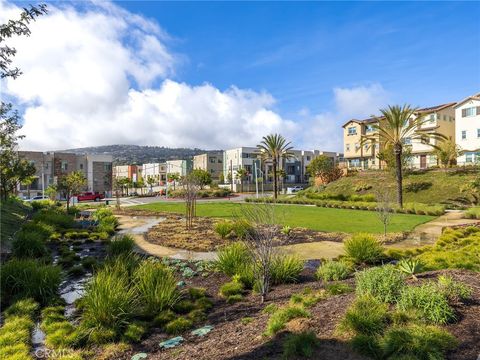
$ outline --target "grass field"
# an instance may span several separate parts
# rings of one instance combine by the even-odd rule
[[[375,212],[369,211],[323,208],[310,206],[290,205],[277,205],[276,210],[278,215],[279,221],[283,225],[288,225],[294,227],[302,227],[320,231],[353,233],[358,232],[379,233],[383,233],[383,226]],[[231,218],[238,214],[241,206],[253,206],[251,205],[242,205],[237,203],[219,202],[197,203],[197,216],[224,218]],[[396,214],[392,216],[391,222],[388,228],[388,232],[396,232],[409,231],[418,225],[434,219],[432,216],[420,215]],[[156,203],[148,204],[133,207],[132,209],[138,209],[161,212],[184,213],[185,205],[182,203],[171,203],[160,202]]]
[[[30,206],[26,204],[19,200],[13,199],[9,199],[8,201],[0,203],[0,237],[1,241],[0,244],[2,249],[9,246],[9,240],[12,235],[19,229],[20,225],[24,220],[27,213],[31,210]]]

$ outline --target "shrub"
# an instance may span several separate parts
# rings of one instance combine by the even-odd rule
[[[227,238],[229,236],[233,229],[233,226],[231,222],[227,221],[221,221],[217,223],[214,228],[216,233],[223,239]]]
[[[417,279],[415,275],[423,271],[424,266],[423,265],[421,261],[414,259],[409,258],[411,259],[402,259],[398,264],[398,268],[401,272],[410,276],[414,279]]]
[[[107,217],[113,216],[113,211],[110,209],[106,207],[103,207],[98,209],[92,214],[92,218],[97,221],[100,221]]]
[[[207,319],[206,318],[205,312],[199,309],[194,309],[188,313],[187,317],[195,323],[198,323],[203,321]]]
[[[352,347],[356,352],[369,358],[376,359],[383,359],[383,352],[380,344],[380,340],[379,336],[375,335],[371,335],[357,334],[351,339],[350,343]],[[403,360],[408,360],[407,358]]]
[[[233,276],[241,272],[247,265],[251,263],[251,259],[247,248],[245,244],[241,242],[236,242],[224,247],[219,251],[217,255],[218,259],[216,263],[218,269],[222,272],[229,276]]]
[[[349,307],[340,325],[340,328],[345,331],[351,331],[358,335],[373,335],[381,333],[386,327],[388,323],[388,306],[377,299],[369,295],[365,295],[357,298],[355,302]]]
[[[57,229],[64,229],[73,228],[75,224],[73,217],[64,213],[58,209],[43,209],[33,215],[32,220],[35,222],[41,222],[45,224],[51,225]]]
[[[447,297],[442,293],[436,284],[432,283],[426,283],[419,286],[410,286],[402,288],[398,302],[398,307],[403,310],[408,310],[412,309],[418,311],[420,316],[424,319],[431,322],[441,324],[445,324],[456,318],[453,309],[449,306]]]
[[[213,302],[212,300],[205,297],[197,300],[196,300],[194,304],[196,308],[204,310],[208,310],[212,308],[213,306]]]
[[[320,267],[317,269],[316,274],[317,278],[326,281],[337,281],[345,279],[350,275],[351,271],[350,266],[344,262],[340,261],[331,261],[329,260],[322,263]]]
[[[196,306],[195,305],[192,301],[184,299],[177,302],[176,303],[173,308],[175,312],[179,313],[180,314],[186,314],[195,309]]]
[[[444,359],[446,351],[454,349],[457,345],[456,339],[446,331],[434,326],[428,326],[411,325],[404,327],[393,327],[387,330],[382,340],[382,347],[385,358],[395,358],[399,357],[409,359],[420,359],[424,360],[437,359]]]
[[[404,275],[397,271],[393,265],[386,265],[384,266],[371,268],[357,273],[355,277],[356,281],[356,290],[358,295],[370,295],[384,302],[394,302],[398,297],[402,288],[404,287]]]
[[[39,233],[20,231],[16,238],[12,243],[12,253],[14,257],[21,258],[40,258],[44,257],[49,254],[44,242],[46,240],[41,233]]]
[[[190,297],[194,300],[202,298],[206,296],[206,290],[205,288],[197,287],[192,287],[188,289],[188,290]]]
[[[438,279],[438,286],[440,291],[446,296],[449,301],[453,301],[466,300],[471,298],[473,292],[472,288],[467,285],[460,282],[455,281],[451,276],[447,275],[441,275]]]
[[[404,188],[406,192],[412,192],[416,193],[422,190],[426,190],[430,188],[432,186],[432,182],[426,181],[421,181],[417,182],[413,182],[408,184],[406,184]]]
[[[44,305],[57,296],[60,283],[62,278],[60,268],[56,266],[46,265],[34,260],[22,260],[12,259],[1,266],[1,300],[3,304],[7,305],[16,300],[31,298]]]
[[[98,263],[97,259],[95,257],[91,256],[88,256],[81,259],[81,263],[84,269],[87,270],[91,270],[97,267]]]
[[[21,232],[32,233],[40,234],[43,240],[47,239],[55,232],[55,228],[51,225],[41,222],[42,221],[36,222],[30,221],[24,224],[23,224],[21,228]]]
[[[353,288],[347,284],[341,283],[329,283],[331,284],[326,285],[326,292],[330,295],[339,295],[352,292],[354,291],[354,288]]]
[[[132,323],[127,326],[123,336],[124,341],[129,342],[139,342],[144,334],[145,334],[147,330],[146,325],[145,323],[139,322],[135,322],[133,323]]]
[[[382,258],[383,254],[383,248],[379,242],[371,235],[365,234],[356,234],[349,239],[345,241],[345,252],[348,257],[353,260],[354,263],[359,264],[373,264],[377,262]]]
[[[110,241],[107,247],[107,254],[112,257],[115,257],[124,254],[128,254],[132,252],[135,245],[135,242],[132,236],[128,235],[122,235],[114,238]]]
[[[253,231],[253,227],[248,221],[244,220],[237,220],[232,224],[232,229],[235,235],[238,239],[244,239]]]
[[[133,315],[136,309],[137,297],[134,290],[130,285],[129,278],[125,274],[120,271],[115,271],[113,267],[106,267],[97,273],[86,286],[83,302],[84,309],[83,318],[84,323],[91,328],[101,328],[110,329],[117,333],[122,326],[126,324]]]
[[[308,332],[304,332],[297,334],[290,334],[284,342],[283,345],[283,358],[287,359],[296,358],[297,356],[311,358],[315,349],[320,344],[314,332],[310,331]]]
[[[0,329],[0,359],[30,359],[29,350],[30,333],[35,325],[31,319],[32,309],[34,306],[32,301],[31,301],[20,304],[14,304],[15,309],[10,308],[5,311],[9,314],[5,319],[3,325]]]
[[[5,318],[16,316],[32,318],[39,307],[39,304],[30,298],[30,299],[19,300],[14,303],[4,311]]]
[[[464,214],[465,218],[470,219],[480,219],[480,207],[474,207],[476,208],[471,208],[467,210],[466,210]]]
[[[162,264],[148,261],[143,261],[134,274],[134,279],[135,287],[139,295],[139,299],[143,309],[144,314],[152,317],[159,311],[172,307],[179,299],[180,295],[176,287],[177,282],[171,270]]]
[[[169,322],[165,327],[165,331],[169,334],[177,335],[189,329],[193,326],[193,324],[192,320],[184,318],[185,317],[181,317]]]
[[[303,270],[303,262],[298,256],[292,255],[279,254],[274,257],[271,264],[270,273],[272,284],[279,284],[295,282],[299,279],[300,274]]]
[[[220,294],[224,297],[228,298],[229,296],[241,294],[243,292],[244,288],[243,284],[239,281],[234,280],[223,284],[220,288]]]
[[[292,228],[290,226],[286,225],[282,227],[281,230],[280,230],[283,235],[289,236],[291,234]]]
[[[154,318],[153,323],[157,326],[161,327],[175,319],[177,315],[171,310],[165,310],[161,312]]]
[[[266,330],[266,334],[270,336],[275,334],[281,330],[285,327],[286,323],[293,319],[298,318],[306,318],[310,317],[310,313],[302,307],[294,306],[288,306],[283,308],[280,308],[273,313],[270,317],[268,321]]]

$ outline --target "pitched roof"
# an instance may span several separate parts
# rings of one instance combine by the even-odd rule
[[[441,110],[455,105],[457,103],[453,102],[450,102],[452,103],[448,103],[434,106],[425,108],[418,109],[418,112],[422,113],[429,112],[433,112]]]
[[[353,122],[360,124],[367,124],[374,123],[378,121],[376,118],[370,117],[372,118],[364,119],[365,120],[352,119],[346,122],[342,127],[344,127],[350,123]]]
[[[472,99],[473,100],[480,100],[480,93],[477,93],[462,100],[455,105],[455,108],[459,107],[461,105],[467,101]]]

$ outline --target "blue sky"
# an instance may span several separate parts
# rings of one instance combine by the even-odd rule
[[[176,72],[175,79],[193,84],[208,82],[222,89],[232,85],[271,93],[277,100],[276,107],[287,116],[307,107],[314,113],[324,111],[332,106],[332,89],[336,87],[351,87],[379,83],[389,94],[390,101],[423,106],[458,100],[480,89],[480,2],[332,2],[244,3],[120,2],[121,6],[155,19],[173,38],[170,42],[171,49],[188,57]]]
[[[480,91],[480,2],[231,2],[87,1],[75,2],[48,2],[49,13],[31,24],[31,37],[15,38],[11,45],[18,49],[14,64],[22,69],[23,75],[15,80],[1,80],[5,97],[11,98],[24,115],[23,133],[27,136],[20,146],[35,151],[112,144],[130,144],[223,149],[241,146],[255,146],[267,133],[280,132],[298,148],[341,151],[343,147],[342,124],[353,118],[361,119],[370,116],[388,104],[409,104],[422,107],[457,101]],[[0,0],[0,22],[18,16],[22,3]]]

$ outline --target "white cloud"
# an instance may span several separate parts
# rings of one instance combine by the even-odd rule
[[[32,36],[14,39],[10,44],[18,50],[14,64],[22,69],[23,75],[15,80],[2,81],[3,90],[15,99],[25,111],[23,132],[26,136],[20,146],[25,149],[50,150],[109,144],[129,144],[195,147],[210,149],[254,145],[267,133],[279,131],[290,139],[296,139],[295,146],[328,150],[340,150],[342,141],[341,124],[351,117],[368,116],[386,102],[387,94],[379,84],[349,88],[333,88],[335,110],[314,115],[305,107],[297,115],[300,121],[296,122],[284,118],[274,110],[275,99],[268,93],[233,87],[222,91],[208,83],[196,87],[172,79],[182,57],[169,51],[168,45],[171,39],[157,23],[108,2],[82,3],[81,7],[49,5],[49,15],[41,17],[31,25]],[[14,5],[0,1],[0,23],[17,16],[20,10]]]
[[[360,86],[348,88],[334,88],[333,90],[335,109],[331,111],[325,111],[314,116],[308,124],[308,131],[305,131],[304,142],[306,146],[323,149],[337,149],[339,150],[343,148],[343,130],[341,126],[347,121],[353,118],[360,119],[366,118],[373,114],[378,114],[378,109],[386,105],[389,100],[389,93],[379,84],[372,84],[368,86]]]

